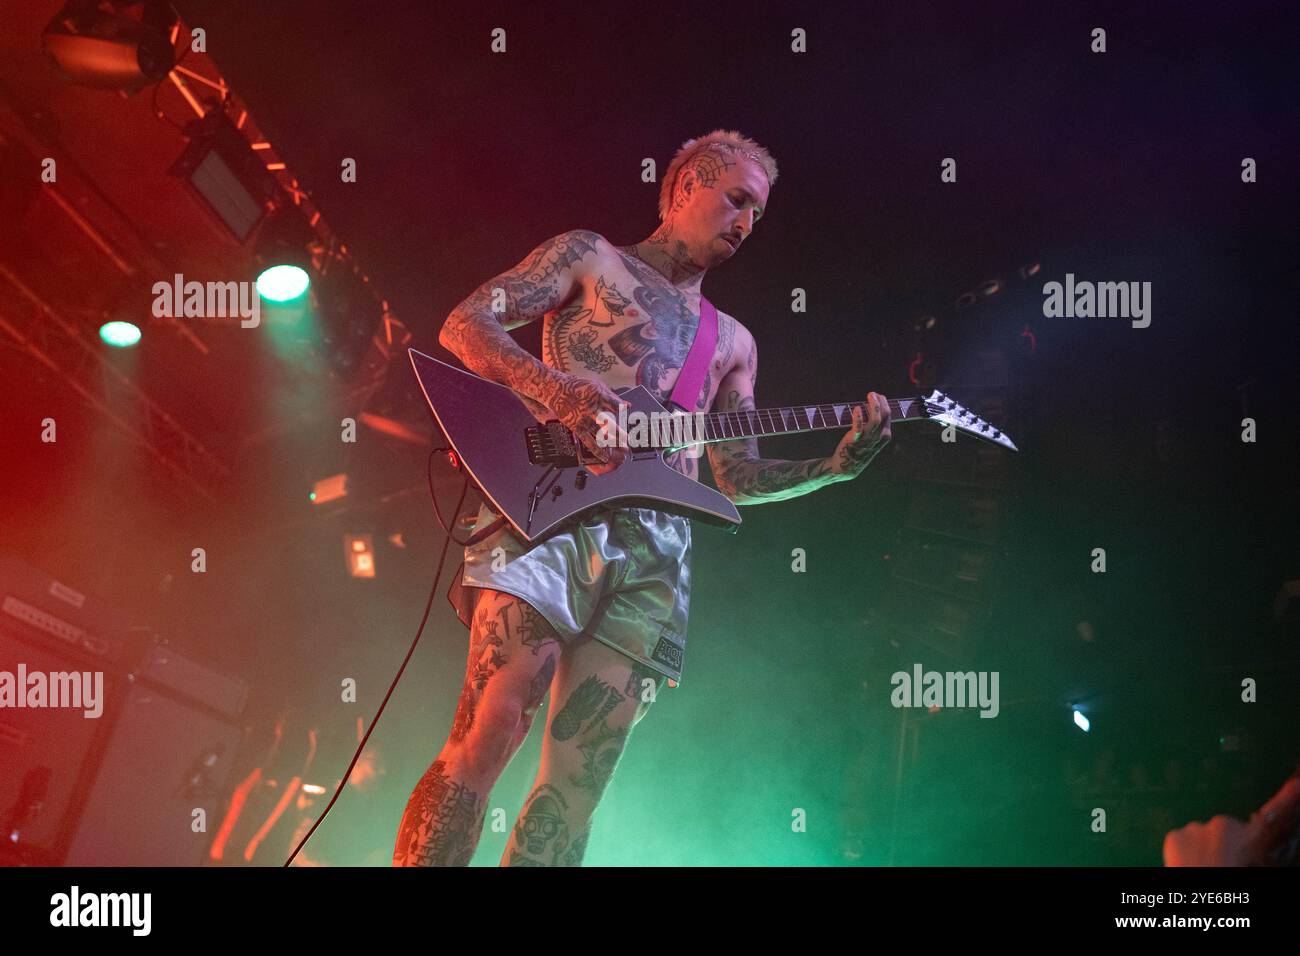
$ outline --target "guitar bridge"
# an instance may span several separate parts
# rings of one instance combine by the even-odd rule
[[[538,465],[551,465],[561,467],[575,467],[579,465],[579,447],[570,430],[556,419],[524,429],[529,462]]]

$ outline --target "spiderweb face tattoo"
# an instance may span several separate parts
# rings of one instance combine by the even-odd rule
[[[696,173],[697,180],[702,188],[711,189],[716,186],[725,172],[737,163],[723,153],[713,150],[704,150],[683,166],[678,175],[678,182],[689,169]],[[685,204],[684,193],[679,193],[670,212],[676,212]]]

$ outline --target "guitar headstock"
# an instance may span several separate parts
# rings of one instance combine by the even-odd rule
[[[921,398],[927,417],[931,420],[946,425],[951,425],[974,436],[1000,445],[1013,451],[1018,451],[1017,447],[1007,435],[944,393],[936,389],[930,395]]]

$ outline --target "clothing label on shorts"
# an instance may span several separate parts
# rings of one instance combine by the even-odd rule
[[[680,635],[673,632],[665,626],[651,655],[651,659],[680,672],[683,658],[683,647]]]

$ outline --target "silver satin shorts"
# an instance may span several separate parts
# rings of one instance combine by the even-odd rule
[[[585,633],[680,684],[683,662],[690,590],[691,527],[689,519],[646,508],[606,508],[588,513],[586,517],[531,547],[516,536],[508,524],[465,550],[460,587],[453,584],[451,599],[462,622],[469,627],[473,605],[466,588],[491,588],[519,596],[544,616],[563,640]],[[475,526],[481,528],[496,520],[497,514],[485,504],[481,507]]]

